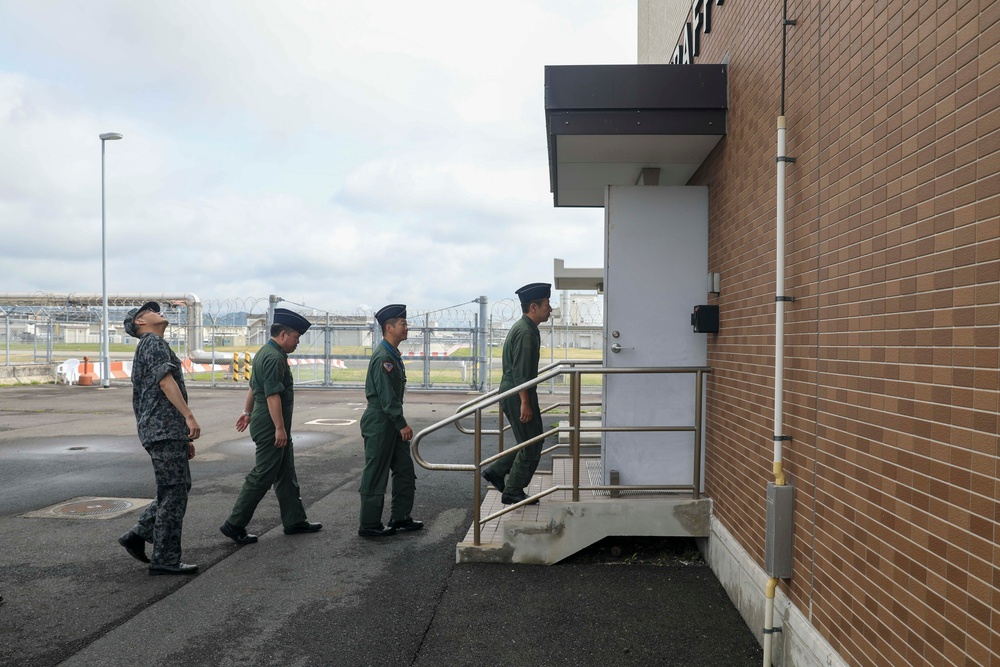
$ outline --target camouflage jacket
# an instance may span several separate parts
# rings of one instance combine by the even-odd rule
[[[133,387],[133,409],[136,417],[139,439],[144,444],[165,440],[187,440],[189,431],[184,418],[169,400],[158,383],[168,374],[173,376],[185,401],[188,400],[181,363],[164,339],[154,333],[148,332],[142,335],[135,352],[131,376]]]

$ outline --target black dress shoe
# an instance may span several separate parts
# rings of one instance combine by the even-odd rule
[[[311,533],[319,531],[322,527],[322,523],[303,521],[289,526],[285,526],[283,530],[285,535],[289,535],[303,533]]]
[[[227,521],[219,528],[222,534],[230,538],[240,545],[250,544],[258,541],[258,536],[254,534],[249,534],[245,528],[235,526]]]
[[[121,544],[132,557],[141,562],[146,563],[150,563],[149,559],[145,554],[145,546],[146,542],[143,538],[131,531],[128,531],[117,540]]]
[[[376,527],[369,528],[363,526],[359,528],[358,535],[364,537],[385,537],[394,535],[396,532],[396,528],[380,524]]]
[[[523,491],[518,493],[503,493],[501,496],[501,500],[502,504],[507,505],[518,503],[527,500],[528,496]],[[538,504],[538,500],[537,499],[527,504],[532,505]]]
[[[499,492],[503,493],[505,487],[504,480],[497,472],[488,468],[481,471],[481,476]]]
[[[198,570],[198,566],[193,564],[179,563],[171,565],[159,564],[151,564],[149,567],[149,573],[151,576],[162,575],[184,575],[195,574]]]
[[[422,529],[424,525],[422,521],[416,521],[409,517],[405,519],[399,520],[390,520],[388,523],[388,527],[392,529],[414,531]]]

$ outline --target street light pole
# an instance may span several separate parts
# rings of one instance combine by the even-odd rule
[[[122,140],[122,134],[112,132],[100,134],[101,146],[101,183],[102,227],[102,327],[101,331],[102,377],[102,388],[110,388],[110,352],[108,330],[108,303],[106,273],[107,256],[106,249],[105,185],[105,143],[109,140]]]

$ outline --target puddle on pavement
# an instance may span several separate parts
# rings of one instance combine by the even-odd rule
[[[324,432],[313,432],[309,431],[298,433],[293,432],[292,437],[295,450],[308,450],[326,444],[334,443],[338,437],[332,433]],[[212,453],[237,453],[252,452],[255,446],[249,435],[237,439],[216,444],[212,448]]]
[[[60,436],[48,438],[28,438],[5,443],[0,449],[0,458],[12,456],[43,456],[60,455],[75,456],[98,453],[99,454],[144,452],[136,436]]]

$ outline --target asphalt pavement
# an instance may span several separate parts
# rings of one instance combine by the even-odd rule
[[[583,555],[554,566],[455,564],[455,546],[471,525],[472,474],[418,471],[415,517],[427,522],[424,530],[376,540],[357,537],[358,493],[364,454],[358,424],[364,399],[359,390],[297,390],[293,432],[298,478],[310,520],[325,524],[316,534],[284,536],[273,493],[264,498],[248,530],[260,534],[259,543],[240,547],[218,533],[253,462],[253,443],[234,428],[246,390],[190,388],[191,404],[203,430],[192,465],[193,486],[184,527],[184,561],[198,564],[202,572],[193,576],[152,577],[117,544],[117,537],[133,525],[142,505],[113,518],[27,518],[25,514],[79,497],[150,499],[155,492],[151,465],[135,434],[129,384],[109,388],[45,385],[0,389],[0,665],[134,666],[229,665],[434,666],[686,665],[735,667],[761,664],[761,648],[705,564]],[[416,431],[452,413],[470,395],[410,391],[405,410]],[[421,454],[434,461],[471,462],[471,440],[449,427],[424,441]]]

